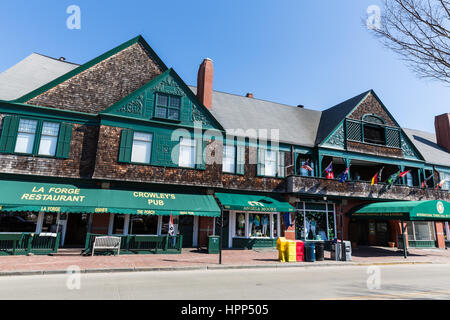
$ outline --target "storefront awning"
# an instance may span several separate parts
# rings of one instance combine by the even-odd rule
[[[224,209],[229,210],[247,211],[264,212],[294,212],[296,209],[287,202],[282,202],[275,199],[271,197],[258,195],[235,194],[229,193],[215,193],[218,199],[222,205]]]
[[[0,181],[0,210],[9,212],[18,211],[23,211],[77,213],[106,213],[152,215],[193,215],[215,217],[220,216],[220,210],[213,196],[203,195],[166,193],[88,188],[81,188],[75,185],[55,184],[12,181]]]
[[[383,202],[368,204],[351,214],[351,218],[366,219],[379,219],[392,220],[415,221],[436,221],[450,220],[450,203],[445,201],[435,200],[431,200],[429,201],[407,201]]]

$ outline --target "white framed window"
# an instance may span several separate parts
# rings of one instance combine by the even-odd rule
[[[450,173],[440,172],[439,171],[440,180],[445,180],[445,181],[442,187],[442,190],[449,190],[450,192]]]
[[[236,147],[232,145],[224,145],[223,150],[223,172],[230,173],[235,173],[236,171]]]
[[[264,166],[265,170],[264,175],[267,176],[276,176],[277,174],[277,152],[275,151],[269,150],[265,150],[265,161]]]
[[[190,139],[182,137],[181,136],[179,147],[180,145],[179,152],[179,160],[178,164],[180,167],[195,168],[195,158],[196,152],[195,154],[196,146],[196,140],[194,139]]]
[[[24,153],[31,154],[33,151],[35,137],[37,126],[37,120],[20,119],[15,149],[14,153]]]
[[[131,162],[140,163],[150,163],[151,158],[152,138],[152,134],[139,132],[134,132],[132,150]]]
[[[434,224],[433,222],[423,221],[408,221],[407,224],[407,228],[408,240],[415,241],[435,241],[435,235]]]
[[[41,137],[40,141],[38,154],[48,156],[54,156],[56,152],[57,143],[59,134],[60,124],[51,122],[43,122]]]

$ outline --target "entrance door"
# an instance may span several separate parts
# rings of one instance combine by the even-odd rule
[[[389,226],[388,222],[377,222],[376,225],[376,245],[381,246],[388,246],[389,236]]]
[[[225,249],[229,247],[229,212],[224,210],[223,215],[223,234],[222,249]],[[220,236],[220,231],[221,217],[216,217],[215,221],[216,221],[215,232],[216,236]]]
[[[85,244],[87,230],[88,220],[88,214],[83,214],[69,213],[66,228],[66,232],[64,244],[67,247],[83,247]]]
[[[184,248],[188,248],[193,246],[193,237],[194,217],[192,216],[186,216],[180,215],[179,218],[179,224],[178,226],[180,234],[183,236],[183,240],[182,247]]]

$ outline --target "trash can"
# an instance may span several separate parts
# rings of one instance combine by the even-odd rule
[[[349,241],[344,241],[345,247],[346,257],[346,261],[352,261],[352,251],[351,242]]]
[[[316,257],[315,256],[315,243],[313,242],[307,242],[304,245],[304,249],[305,255],[304,255],[306,263],[307,262],[314,262]]]
[[[342,258],[342,243],[343,242],[339,241],[335,243],[334,242],[332,243],[331,254],[331,259],[334,260],[338,261],[342,261],[341,256]],[[345,261],[352,261],[352,253],[351,242],[349,241],[344,241],[345,251]]]
[[[325,246],[324,242],[317,242],[315,243],[316,261],[324,261],[324,246]]]
[[[277,249],[279,253],[279,257],[278,257],[280,262],[285,262],[286,260],[286,247],[287,241],[285,237],[279,237],[277,240]]]
[[[219,236],[209,236],[208,247],[208,254],[219,254],[219,250],[220,238]]]
[[[296,260],[297,262],[301,262],[304,261],[304,242],[299,240],[297,240],[296,243]]]

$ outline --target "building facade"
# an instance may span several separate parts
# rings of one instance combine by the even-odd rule
[[[223,210],[223,248],[274,247],[278,236],[308,241],[329,240],[343,237],[358,245],[381,245],[396,244],[403,225],[397,220],[359,220],[351,217],[351,213],[363,204],[384,201],[449,200],[450,160],[450,114],[436,117],[436,134],[401,128],[374,91],[370,90],[324,111],[318,111],[255,99],[251,93],[243,96],[213,91],[213,64],[206,58],[199,67],[197,87],[186,85],[173,69],[167,67],[143,38],[139,36],[80,66],[48,58],[26,58],[40,61],[25,67],[20,63],[0,76],[0,82],[11,85],[0,89],[0,177],[3,193],[0,202],[0,231],[61,232],[61,244],[65,246],[84,247],[87,234],[162,235],[168,232],[170,216],[174,217],[175,233],[183,235],[183,247],[205,247],[209,235],[219,234],[221,226],[219,216]],[[444,222],[404,222],[410,246],[444,247],[449,225]],[[55,68],[54,74],[45,75],[37,67],[47,63]],[[15,87],[8,79],[15,70],[21,70],[22,78],[15,77]],[[30,82],[31,72],[43,74],[39,81]],[[399,172],[405,173],[390,183],[386,180]],[[376,173],[376,183],[371,183]]]

